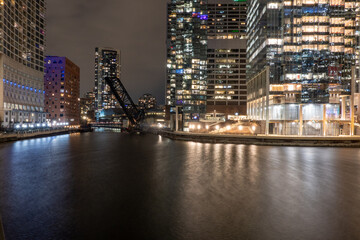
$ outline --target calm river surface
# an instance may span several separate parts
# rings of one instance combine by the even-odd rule
[[[360,149],[327,148],[272,147],[223,144],[207,144],[174,141],[152,135],[140,136],[106,132],[67,135],[0,144],[0,212],[4,224],[6,240],[63,240],[80,239],[209,240],[240,240],[244,239],[305,240],[351,240],[360,239]]]

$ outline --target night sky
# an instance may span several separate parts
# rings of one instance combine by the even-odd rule
[[[144,93],[150,93],[156,96],[160,103],[164,103],[166,60],[166,0],[51,0],[47,0],[47,55],[66,56],[81,68],[81,95],[93,89],[94,83],[94,50],[96,46],[112,47],[122,50],[122,74],[121,79],[135,102]]]

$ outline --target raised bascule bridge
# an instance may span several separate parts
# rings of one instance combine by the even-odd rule
[[[119,78],[112,78],[108,77],[104,79],[110,88],[111,92],[115,97],[123,110],[129,122],[128,127],[123,127],[123,124],[113,123],[95,123],[91,125],[91,127],[100,128],[110,128],[121,129],[130,132],[141,132],[142,128],[141,124],[145,117],[145,113],[144,110],[140,109],[136,106],[128,92],[125,87],[122,83]]]

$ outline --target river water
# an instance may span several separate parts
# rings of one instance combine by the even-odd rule
[[[360,239],[360,149],[332,148],[273,147],[224,144],[208,144],[174,141],[151,135],[139,136],[108,132],[93,132],[19,141],[0,145],[0,212],[4,224],[6,240],[90,239],[219,240],[252,239],[347,240]]]

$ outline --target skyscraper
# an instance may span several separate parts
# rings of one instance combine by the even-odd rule
[[[300,1],[276,0],[277,1],[254,0],[249,2],[247,19],[249,36],[247,49],[248,59],[248,114],[251,118],[266,122],[266,132],[275,134],[296,135],[336,135],[349,133],[349,115],[352,73],[351,68],[357,63],[358,55],[356,28],[358,17],[357,11],[358,5],[357,1],[314,0]]]
[[[80,125],[80,107],[79,103],[80,93],[80,68],[66,57],[50,56],[45,57],[45,75],[44,79],[45,99],[45,110],[48,114],[48,119],[55,121],[58,123],[67,123],[70,125]]]
[[[208,26],[208,73],[207,77],[208,81],[207,102],[207,112],[212,113],[214,112],[224,114],[225,116],[238,114],[241,115],[246,115],[246,104],[247,100],[246,83],[246,1],[236,2],[233,0],[208,0],[208,11],[209,15]]]
[[[208,18],[206,1],[202,0],[173,0],[168,5],[168,37],[167,48],[168,52],[167,69],[167,84],[166,101],[167,105],[175,106],[179,106],[183,108],[185,124],[185,129],[189,121],[197,121],[200,117],[200,115],[206,113],[206,91],[207,81],[206,77],[207,41],[207,20]]]
[[[97,120],[103,119],[110,118],[114,115],[114,109],[119,108],[116,99],[110,91],[110,87],[106,84],[105,79],[107,77],[111,77],[120,78],[121,68],[120,55],[120,51],[116,49],[110,48],[98,48],[98,46],[95,50],[95,86],[94,90],[95,96],[95,108],[96,116]]]
[[[45,0],[40,0],[36,1],[28,0],[18,1],[0,0],[0,13],[2,21],[1,25],[0,44],[0,76],[2,80],[0,82],[0,123],[5,127],[14,127],[15,124],[38,123],[43,123],[46,119],[46,115],[44,112],[44,93],[43,88],[44,66],[45,34]]]

